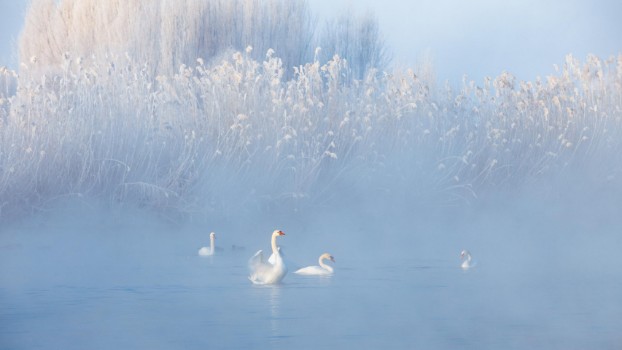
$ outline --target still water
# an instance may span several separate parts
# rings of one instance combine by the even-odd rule
[[[421,248],[407,244],[379,255],[336,247],[335,275],[328,277],[297,276],[291,272],[297,267],[317,264],[317,258],[293,258],[299,247],[290,243],[287,258],[291,270],[281,285],[256,287],[247,280],[247,259],[259,248],[268,249],[269,230],[259,246],[233,250],[228,243],[212,257],[198,257],[197,250],[207,239],[207,234],[155,234],[131,227],[96,233],[85,230],[68,231],[64,228],[38,227],[17,232],[4,230],[0,236],[0,349],[407,349],[622,349],[622,279],[619,268],[608,268],[605,263],[564,263],[566,257],[577,256],[569,250],[580,245],[567,244],[569,251],[554,255],[560,259],[539,259],[537,252],[531,251],[531,263],[520,263],[514,252],[482,247],[479,256],[476,247],[470,247],[478,266],[465,272],[460,267],[459,248],[443,250],[443,243]],[[515,245],[516,241],[500,238],[498,247]],[[295,241],[295,229],[286,238]],[[612,248],[601,251],[604,255],[616,250]]]

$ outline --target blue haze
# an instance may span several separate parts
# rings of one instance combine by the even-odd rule
[[[223,210],[167,211],[112,197],[67,196],[17,219],[0,221],[0,349],[309,349],[338,348],[367,349],[390,348],[433,349],[622,349],[622,265],[618,256],[622,245],[622,192],[619,153],[619,107],[613,103],[598,106],[610,113],[607,120],[610,134],[599,134],[601,124],[595,123],[591,153],[561,145],[555,136],[548,151],[568,155],[533,168],[558,170],[541,176],[531,175],[522,182],[510,176],[537,160],[518,157],[529,152],[498,152],[508,160],[497,183],[485,183],[463,201],[449,202],[432,191],[427,200],[416,198],[429,179],[416,171],[428,161],[403,163],[407,171],[399,173],[402,157],[384,159],[386,177],[373,177],[356,167],[334,182],[329,196],[311,204],[273,200]],[[595,43],[604,56],[617,53],[612,38],[619,30],[609,17],[616,5],[606,1],[587,12],[587,2],[569,2],[568,10],[585,31],[590,24],[605,31],[584,32],[577,28],[565,32],[560,17],[543,25],[543,31],[554,28],[571,36],[555,42],[563,51],[522,57],[517,52],[543,49],[543,42],[522,38],[520,28],[499,31],[485,26],[466,36],[464,56],[447,47],[455,43],[453,21],[429,29],[441,46],[431,49],[435,68],[440,78],[459,79],[458,74],[496,75],[500,68],[518,72],[519,76],[547,75],[552,63],[563,63],[563,54],[576,50],[581,58],[591,33],[601,39]],[[290,271],[281,285],[258,287],[248,282],[247,259],[259,249],[268,250],[271,231],[280,228],[287,234],[279,239]],[[434,40],[421,33],[414,49],[405,48],[408,34],[396,25],[434,16],[399,17],[392,26],[388,20],[399,2],[376,8],[382,26],[391,26],[387,34],[397,53],[416,49],[415,57]],[[336,256],[335,275],[327,278],[301,277],[292,273],[296,268],[314,264],[323,251]],[[259,171],[246,173],[247,182],[223,191],[233,197],[247,188],[259,187]],[[197,249],[208,244],[210,231],[216,232],[219,250],[214,257],[198,257]],[[478,265],[469,271],[460,270],[460,250],[469,249]],[[477,36],[483,32],[497,34],[493,52]],[[433,159],[443,144],[431,143],[429,149],[415,150]],[[471,23],[480,8],[474,7],[467,18],[455,24]],[[462,165],[460,143],[449,151]],[[209,181],[194,194],[208,197]],[[535,22],[544,23],[543,14],[528,12]],[[532,22],[528,38],[538,37],[540,32]],[[371,141],[393,140],[391,133]],[[310,2],[326,12],[328,4]],[[500,5],[485,2],[481,4],[498,10]],[[553,13],[557,13],[555,5],[542,5]],[[582,45],[573,48],[573,36]],[[493,152],[493,146],[480,153]],[[434,180],[434,172],[425,173]]]
[[[32,219],[27,223],[3,228],[0,244],[0,310],[2,346],[13,349],[107,349],[111,348],[260,349],[362,348],[489,349],[617,349],[622,343],[619,331],[622,315],[619,249],[621,242],[618,222],[608,222],[585,206],[535,204],[535,197],[522,202],[501,200],[490,207],[422,212],[385,212],[353,207],[281,217],[242,218],[203,225],[171,225],[134,210],[112,213],[73,208]],[[253,286],[247,279],[246,261],[256,248],[267,249],[271,227],[281,227],[287,234],[280,239],[290,271],[280,286]],[[336,258],[336,274],[331,277],[304,277],[290,273],[298,267],[315,263],[318,253],[329,250]],[[217,246],[225,249],[206,259],[195,254],[208,241],[208,230],[217,231]],[[465,247],[471,249],[478,265],[467,272],[459,269],[459,251]],[[245,247],[231,251],[232,244]]]

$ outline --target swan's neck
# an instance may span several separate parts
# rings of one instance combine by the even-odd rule
[[[215,245],[215,238],[214,236],[210,236],[210,253],[212,254],[214,253]]]
[[[278,250],[277,244],[276,243],[276,239],[278,235],[274,234],[272,237],[271,242],[272,252],[275,256],[279,256],[280,254]]]
[[[330,266],[325,264],[324,261],[325,257],[320,257],[319,260],[319,264],[322,268],[331,272],[333,272],[333,268]]]
[[[464,260],[461,266],[462,266],[462,268],[466,269],[471,267],[471,255],[467,253],[468,254],[465,254]]]

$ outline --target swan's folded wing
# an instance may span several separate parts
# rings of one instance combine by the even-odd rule
[[[331,274],[331,272],[319,266],[309,266],[297,270],[293,273],[304,275],[326,275]]]

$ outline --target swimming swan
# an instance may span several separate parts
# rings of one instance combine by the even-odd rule
[[[295,271],[296,274],[307,275],[328,275],[333,274],[333,269],[331,266],[324,264],[323,260],[327,259],[335,263],[334,257],[327,253],[323,253],[319,258],[319,266],[309,266]]]
[[[475,263],[471,263],[472,259],[470,252],[467,250],[462,250],[461,254],[461,258],[463,261],[461,265],[461,268],[465,270],[466,270],[475,266]]]
[[[249,259],[250,276],[248,277],[251,282],[255,284],[275,284],[280,282],[285,276],[287,272],[287,268],[285,265],[276,243],[276,238],[285,234],[281,230],[276,230],[272,233],[271,242],[272,253],[274,256],[274,264],[264,260],[263,251],[259,250],[256,254]]]
[[[214,254],[215,244],[215,233],[211,231],[210,236],[210,246],[208,247],[203,247],[199,249],[198,254],[201,256],[210,256]]]

